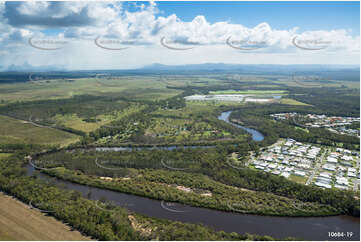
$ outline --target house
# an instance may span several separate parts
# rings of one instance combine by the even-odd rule
[[[319,177],[318,176],[316,181],[320,183],[329,184],[331,183],[331,179],[327,178]]]
[[[332,163],[337,163],[337,159],[333,157],[329,156],[327,158],[327,162]]]
[[[356,177],[356,173],[348,171],[347,176],[350,177]]]
[[[354,168],[350,168],[352,167],[348,168],[348,172],[351,172],[356,173],[356,169]]]
[[[306,169],[310,169],[311,167],[311,166],[307,164],[301,163],[302,164],[298,164],[297,167]]]
[[[257,169],[264,170],[264,167],[257,165],[254,167]]]
[[[340,185],[343,185],[348,186],[349,183],[347,178],[341,177],[343,178],[340,178],[336,179],[336,183]]]
[[[348,187],[343,185],[339,185],[337,184],[333,187],[344,190],[348,189]]]
[[[326,164],[322,166],[323,169],[331,171],[335,171],[336,170],[336,166],[335,166],[331,164]]]
[[[279,175],[281,172],[278,170],[273,170],[275,171],[270,172],[275,175]]]
[[[342,165],[352,167],[352,166],[351,162],[347,161],[342,161],[344,160],[340,161],[340,162]]]
[[[297,170],[294,172],[295,175],[300,176],[304,176],[307,174],[303,171]]]
[[[322,172],[318,175],[321,177],[330,179],[332,176],[332,174],[327,172]]]
[[[270,157],[266,157],[265,160],[269,162],[272,162],[273,160],[273,158],[269,156]]]
[[[286,178],[288,178],[291,174],[288,172],[282,172],[281,175],[282,176]]]
[[[315,185],[321,187],[327,188],[331,188],[331,185],[317,182],[316,181]]]
[[[286,172],[290,172],[295,169],[292,167],[287,167],[283,170]]]
[[[345,155],[341,157],[342,160],[347,161],[351,161],[354,159],[352,158],[354,157]]]
[[[352,152],[350,150],[344,149],[344,154],[351,154]]]

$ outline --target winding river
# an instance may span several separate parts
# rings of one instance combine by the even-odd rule
[[[263,134],[262,134],[258,131],[254,129],[249,128],[233,123],[229,121],[229,117],[232,112],[233,111],[225,111],[227,112],[222,112],[220,116],[217,118],[220,120],[222,120],[238,128],[242,129],[246,131],[252,135],[252,139],[255,141],[262,141],[264,138]]]
[[[348,216],[312,217],[308,218],[302,217],[281,217],[250,215],[220,211],[166,202],[128,194],[77,184],[48,176],[48,175],[36,172],[33,166],[27,165],[27,172],[28,176],[35,175],[42,179],[50,180],[58,184],[64,185],[67,189],[74,190],[81,192],[83,196],[93,200],[100,200],[100,198],[104,198],[118,205],[126,207],[131,211],[153,217],[161,218],[190,223],[200,223],[211,227],[217,230],[222,230],[228,232],[247,233],[263,235],[268,235],[277,238],[284,238],[290,236],[307,240],[360,240],[360,219]],[[329,232],[345,232],[352,232],[352,237],[329,237]],[[246,130],[251,133],[254,140],[259,141],[263,139],[263,135],[257,131],[252,129]],[[219,118],[227,122],[231,112],[224,112]]]

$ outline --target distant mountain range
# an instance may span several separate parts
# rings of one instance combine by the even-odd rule
[[[176,74],[190,74],[219,73],[259,75],[314,75],[326,79],[341,80],[360,81],[360,67],[357,65],[312,65],[296,64],[288,65],[256,64],[249,65],[245,64],[236,64],[214,63],[207,63],[203,64],[181,65],[174,66],[158,64],[154,64],[135,70],[138,72],[142,72]]]
[[[8,68],[3,68],[3,71],[8,71],[25,72],[35,72],[54,71],[66,71],[66,69],[62,66],[49,65],[45,66],[33,66],[31,65],[27,62],[23,63],[25,64],[19,65],[15,65],[13,64],[7,67]],[[0,69],[1,71],[1,66]]]
[[[280,72],[305,71],[309,72],[312,71],[319,71],[342,70],[360,70],[359,66],[355,65],[320,65],[322,64],[314,65],[294,64],[290,65],[266,64],[236,64],[214,63],[195,64],[185,65],[166,65],[155,63],[156,64],[149,65],[139,69],[140,70],[166,71],[209,71],[213,72],[222,71],[227,71],[250,72],[260,72],[258,71],[267,72]]]
[[[307,75],[318,76],[325,79],[341,80],[360,81],[360,67],[357,65],[324,65],[320,64],[316,65],[292,64],[293,65],[265,64],[236,64],[214,63],[179,65],[165,65],[157,63],[136,69],[120,70],[89,70],[67,71],[63,66],[39,66],[35,67],[25,62],[22,66],[11,65],[3,71],[12,72],[43,72],[60,72],[64,75],[72,74],[72,75],[88,77],[97,74],[106,73],[114,75],[128,75],[151,74],[159,75],[164,74],[168,75],[173,74],[187,75],[194,74],[233,74],[256,75]]]

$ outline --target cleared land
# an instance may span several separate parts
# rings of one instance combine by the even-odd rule
[[[10,153],[0,153],[0,160],[5,159],[11,155]]]
[[[29,144],[48,144],[64,146],[77,141],[79,137],[75,135],[65,132],[51,128],[43,127],[38,127],[28,122],[15,119],[5,116],[0,115],[0,143],[3,144],[28,143]]]
[[[11,240],[40,241],[87,241],[91,239],[82,235],[77,231],[71,231],[71,228],[56,220],[55,218],[47,216],[36,210],[32,209],[28,206],[0,192],[0,241]]]
[[[118,94],[129,95],[135,100],[144,100],[163,99],[171,97],[181,93],[181,91],[169,89],[165,92],[167,84],[159,81],[157,77],[131,76],[133,77],[121,77],[109,80],[98,78],[85,78],[73,79],[72,83],[62,80],[54,80],[31,83],[31,82],[12,84],[1,84],[0,86],[1,100],[8,102],[25,101],[38,100],[55,99],[70,98],[77,95],[85,95],[85,94],[97,96],[111,96],[117,93]]]
[[[221,90],[219,91],[210,91],[210,94],[249,94],[247,95],[254,94],[258,94],[260,95],[265,94],[263,95],[270,94],[283,94],[287,92],[284,90],[244,90],[240,91],[234,90]]]
[[[281,98],[281,104],[296,105],[302,105],[307,106],[310,105],[302,102],[300,102],[296,100],[287,98],[283,98],[282,100]]]

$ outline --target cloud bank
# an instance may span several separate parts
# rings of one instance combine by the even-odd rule
[[[210,23],[205,16],[195,16],[193,20],[188,22],[181,20],[175,13],[164,17],[160,12],[154,2],[137,6],[136,11],[131,12],[123,8],[122,3],[116,2],[0,2],[0,66],[21,65],[29,62],[32,66],[54,65],[64,66],[68,69],[116,69],[135,68],[153,63],[174,64],[192,64],[208,62],[217,62],[245,64],[359,64],[360,38],[351,35],[350,31],[345,29],[325,30],[299,32],[297,26],[291,29],[275,29],[265,22],[249,29],[241,24],[225,22]]]

